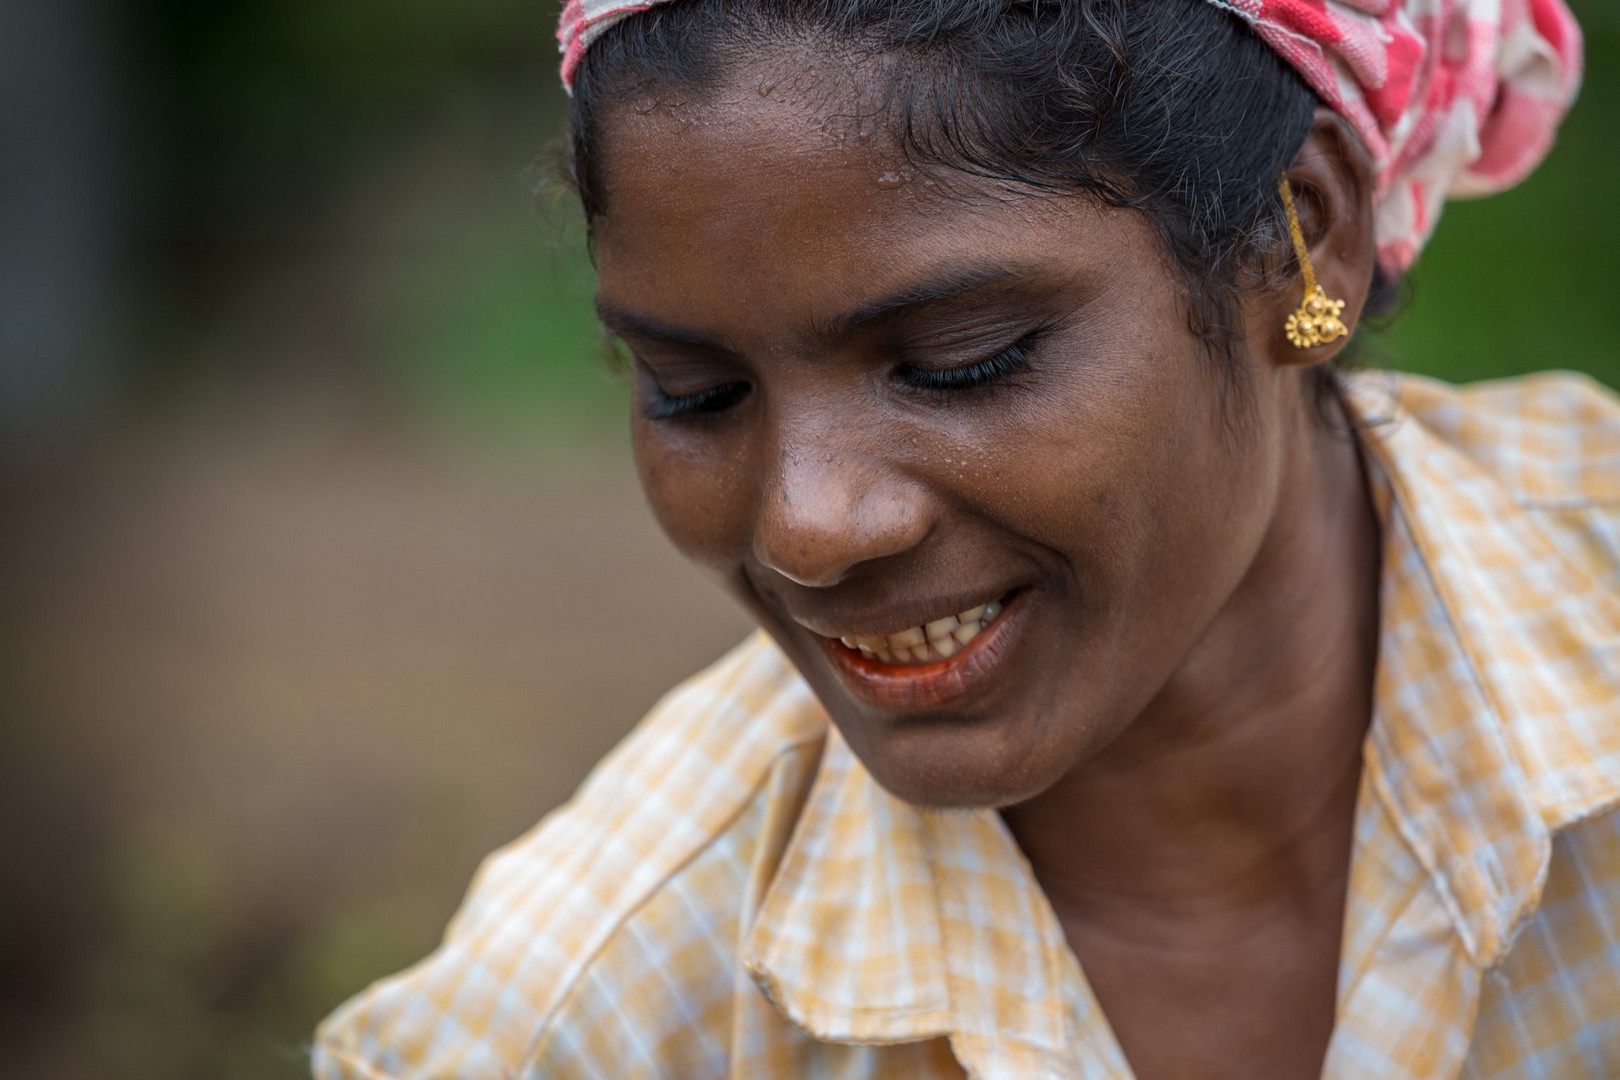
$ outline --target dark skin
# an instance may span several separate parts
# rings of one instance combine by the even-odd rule
[[[985,193],[902,169],[882,139],[853,139],[826,123],[827,87],[760,96],[744,74],[735,87],[677,107],[618,107],[605,119],[606,212],[596,220],[600,312],[635,357],[637,463],[653,512],[676,545],[745,604],[799,668],[871,775],[897,796],[924,806],[997,806],[1036,873],[1136,1075],[1143,1080],[1238,1076],[1298,1080],[1319,1075],[1332,1024],[1354,812],[1376,653],[1379,534],[1355,440],[1318,414],[1309,372],[1343,344],[1295,350],[1281,328],[1300,298],[1299,285],[1245,293],[1233,397],[1189,328],[1179,285],[1144,218],[1085,198]],[[1342,123],[1323,110],[1292,169],[1319,279],[1355,327],[1373,267],[1370,169]],[[1007,603],[1004,628],[967,678],[882,704],[857,691],[835,641],[841,634],[888,633],[999,597]]]

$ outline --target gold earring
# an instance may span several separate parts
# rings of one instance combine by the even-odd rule
[[[1286,211],[1292,243],[1304,278],[1304,295],[1300,307],[1286,319],[1285,331],[1289,341],[1297,348],[1303,349],[1331,342],[1347,335],[1348,329],[1340,317],[1346,301],[1330,299],[1317,282],[1299,221],[1287,175],[1279,174],[1278,186]]]

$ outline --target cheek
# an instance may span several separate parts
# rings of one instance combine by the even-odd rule
[[[739,436],[718,437],[712,432],[684,431],[677,425],[637,418],[631,427],[634,454],[641,485],[657,522],[679,551],[697,564],[721,572],[734,568],[748,547],[755,503],[755,479],[749,466],[745,440]]]
[[[1006,506],[1019,520],[1015,529],[1062,553],[1072,566],[1081,604],[1073,611],[1081,632],[1121,641],[1165,634],[1168,621],[1197,617],[1198,595],[1208,586],[1218,589],[1243,559],[1249,530],[1237,522],[1255,517],[1252,494],[1237,480],[1247,466],[1222,417],[1220,391],[1200,357],[1187,355],[1180,341],[1115,353],[1129,357],[1114,365],[1094,358],[1074,368],[1082,372],[1011,425],[996,473],[1015,480],[1019,498]]]
[[[1209,425],[1197,412],[1198,389],[1187,384],[1181,359],[1146,353],[1112,364],[1093,359],[1074,367],[1081,372],[1055,394],[1043,397],[1012,423],[1005,439],[1006,459],[998,471],[1016,478],[1026,512],[1042,520],[1030,524],[1085,561],[1108,566],[1135,560],[1167,503],[1178,500],[1178,489],[1195,485],[1194,474],[1210,460],[1200,449]]]

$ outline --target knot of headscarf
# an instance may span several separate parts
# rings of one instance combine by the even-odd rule
[[[1582,48],[1579,28],[1563,0],[1207,0],[1247,21],[1360,136],[1377,170],[1375,231],[1381,264],[1393,272],[1405,271],[1432,232],[1446,198],[1487,194],[1510,187],[1528,174],[1548,152],[1557,126],[1575,96],[1581,76]],[[558,32],[564,85],[568,88],[589,43],[621,18],[671,0],[567,0]]]

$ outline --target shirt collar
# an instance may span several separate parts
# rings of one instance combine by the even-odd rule
[[[1074,1062],[1065,967],[1074,964],[1055,916],[995,811],[926,811],[899,801],[875,783],[834,728],[794,834],[749,935],[744,961],[757,984],[789,1021],[825,1042],[889,1043],[948,1036],[957,1054],[977,1077],[1082,1076]]]
[[[1620,801],[1620,597],[1560,551],[1537,520],[1492,473],[1428,429],[1404,408],[1396,386],[1426,390],[1430,384],[1409,379],[1397,384],[1366,376],[1353,384],[1348,400],[1373,472],[1391,496],[1387,518],[1377,712],[1367,751],[1371,778],[1410,845],[1434,878],[1472,961],[1484,967],[1499,961],[1540,896],[1550,858],[1550,834]]]
[[[1434,884],[1472,965],[1482,969],[1498,962],[1537,901],[1548,870],[1551,833],[1620,801],[1620,600],[1557,550],[1535,520],[1486,471],[1402,410],[1397,396],[1366,379],[1356,382],[1348,400],[1372,468],[1386,487],[1384,596],[1375,721],[1367,751],[1368,779]],[[1064,975],[1073,962],[1058,922],[997,813],[919,811],[883,792],[833,730],[815,782],[746,942],[745,962],[754,980],[789,1020],[823,1041],[883,1043],[947,1036],[974,1076],[1128,1075],[1112,1038],[1075,1039],[1075,1024],[1090,1035],[1107,1034],[1094,1000]]]

